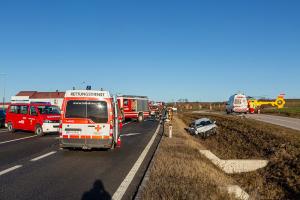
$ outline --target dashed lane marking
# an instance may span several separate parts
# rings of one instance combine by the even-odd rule
[[[30,136],[16,139],[12,140],[11,140],[0,142],[0,146],[2,144],[10,143],[13,142],[27,139],[37,137],[37,135],[33,135],[35,136]]]
[[[16,165],[16,166],[9,168],[0,172],[0,176],[1,176],[12,171],[17,169],[23,166],[21,165]]]
[[[127,125],[133,122],[131,121],[129,122],[123,123],[123,126]]]
[[[56,151],[52,151],[52,152],[47,153],[38,157],[31,159],[30,161],[34,162],[49,156],[56,153]]]
[[[125,137],[130,136],[139,135],[143,133],[128,133],[130,134],[125,134],[119,136],[121,137]]]

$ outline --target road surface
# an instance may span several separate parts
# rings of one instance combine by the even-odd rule
[[[122,147],[119,149],[104,151],[105,150],[89,151],[75,150],[77,151],[59,150],[58,139],[58,134],[47,135],[42,137],[32,137],[33,133],[19,132],[13,134],[9,133],[4,130],[0,130],[0,200],[25,199],[65,199],[99,199],[99,195],[104,199],[110,199],[116,192],[120,190],[119,186],[127,176],[151,139],[154,141],[141,166],[130,183],[128,188],[125,188],[125,193],[121,199],[132,199],[137,189],[160,138],[161,130],[158,129],[159,123],[156,121],[146,121],[142,123],[134,122],[123,127],[122,135]],[[153,136],[157,129],[159,131],[157,135]]]
[[[300,131],[300,119],[287,117],[277,116],[273,115],[257,114],[250,114],[245,116],[248,118],[249,118],[261,121],[278,125],[294,129]]]

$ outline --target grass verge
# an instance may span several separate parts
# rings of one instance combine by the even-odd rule
[[[300,107],[285,107],[287,108],[277,109],[262,109],[262,113],[267,114],[282,116],[288,117],[299,118],[300,118]]]
[[[176,118],[173,127],[173,138],[168,138],[164,137],[161,142],[159,149],[154,159],[153,167],[151,168],[149,180],[142,194],[142,199],[190,199],[192,200],[197,199],[201,200],[214,199],[234,199],[225,192],[221,190],[219,186],[225,186],[232,183],[232,180],[203,157],[199,154],[199,149],[203,149],[203,146],[194,138],[188,135],[183,130],[184,124]]]
[[[246,191],[257,199],[300,199],[300,132],[298,131],[249,119],[240,118],[235,116],[231,116],[208,114],[192,114],[186,113],[179,116],[188,125],[192,120],[203,117],[208,117],[216,121],[219,128],[219,133],[205,140],[197,140],[203,145],[223,159],[267,159],[270,161],[267,167],[251,173],[244,173],[240,175],[232,175]]]

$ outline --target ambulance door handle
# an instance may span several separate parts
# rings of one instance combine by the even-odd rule
[[[90,125],[87,127],[95,127],[95,125]]]

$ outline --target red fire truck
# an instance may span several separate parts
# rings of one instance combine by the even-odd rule
[[[156,102],[153,101],[149,102],[150,115],[153,117],[157,117],[160,116],[162,110],[164,106],[164,102]]]
[[[149,102],[148,97],[144,96],[139,96],[123,95],[125,96],[120,96],[117,98],[119,106],[123,116],[123,119],[137,119],[139,123],[140,122],[144,121],[144,119],[149,117],[150,113],[149,112]]]

